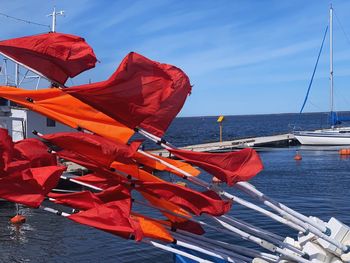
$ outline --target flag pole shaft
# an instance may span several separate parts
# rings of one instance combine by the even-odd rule
[[[324,225],[322,225],[318,224],[308,217],[288,207],[283,204],[278,202],[271,198],[267,196],[255,188],[254,186],[247,182],[238,182],[236,185],[237,188],[260,201],[264,203],[264,204],[278,212],[282,211],[281,210],[286,212],[301,220],[306,222],[319,230],[324,233],[328,233],[330,230]]]
[[[306,254],[304,253],[299,249],[291,245],[273,237],[265,233],[260,231],[259,229],[254,227],[254,228],[247,227],[246,225],[241,223],[237,223],[234,219],[226,217],[220,217],[220,220],[235,227],[261,238],[265,240],[278,245],[281,247],[286,248],[298,254],[298,255],[302,255]]]
[[[330,231],[326,230],[323,232],[319,230],[319,227],[316,227],[306,222],[292,214],[284,210],[286,206],[285,205],[283,210],[282,208],[275,205],[267,200],[263,201],[265,203],[276,211],[280,213],[284,218],[278,217],[285,220],[288,222],[287,225],[299,231],[306,232],[310,232],[323,239],[334,245],[345,253],[347,253],[350,249],[350,247],[342,244],[338,241],[330,237]],[[166,149],[173,148],[170,146],[166,144],[168,143],[162,141],[162,139],[150,134],[142,129],[138,129],[144,131],[140,134],[147,134],[147,138],[154,140],[157,142],[162,142],[160,145],[167,145]],[[217,187],[212,189],[228,198],[241,204],[239,198],[235,198],[235,196],[223,191]],[[191,175],[174,166],[171,168],[174,169],[175,167],[178,172],[182,172],[187,178],[193,178]],[[164,161],[159,159],[157,160],[165,165],[171,165]],[[152,155],[147,156],[151,158],[156,158]],[[207,188],[211,188],[208,183]],[[203,181],[197,178],[194,178],[197,180]],[[276,220],[278,221],[282,223],[281,220]],[[243,188],[247,190],[247,187]],[[251,193],[253,191],[248,191]],[[295,210],[289,209],[293,211]],[[272,214],[276,216],[278,215]]]
[[[202,258],[195,256],[177,249],[173,248],[167,246],[154,241],[148,240],[142,240],[143,243],[146,243],[151,245],[157,248],[170,252],[177,254],[196,261],[198,262],[213,263],[212,261],[202,259]],[[67,217],[71,215],[71,214],[63,212],[60,211],[49,207],[41,206],[39,208],[47,212],[49,212],[60,216]]]
[[[304,263],[310,263],[311,261],[297,255],[286,250],[284,250],[280,248],[265,240],[264,240],[252,235],[245,232],[224,222],[217,218],[212,218],[217,221],[220,225],[245,239],[257,244],[266,249],[272,252],[281,254],[288,258],[297,262]]]
[[[304,232],[306,230],[301,227],[275,214],[258,206],[254,204],[244,200],[238,197],[221,190],[216,187],[215,188],[211,187],[208,183],[198,178],[194,177],[190,174],[169,163],[150,154],[141,150],[138,150],[139,153],[150,158],[159,162],[167,166],[172,169],[177,171],[185,176],[184,178],[196,184],[211,190],[215,191],[229,199],[242,205],[265,215],[298,231]]]
[[[239,225],[243,225],[249,229],[254,229],[255,231],[259,231],[259,232],[272,237],[273,238],[277,240],[282,241],[284,240],[284,237],[278,235],[271,232],[255,226],[248,223],[242,220],[224,215],[220,217],[223,218],[224,218],[235,223]]]
[[[196,245],[185,242],[185,240],[176,239],[176,245],[193,250],[207,255],[225,260],[228,262],[235,262],[240,263],[245,262],[247,261],[238,260],[234,260],[230,257],[221,253],[215,252],[211,249],[202,248],[200,242],[195,242],[199,245]]]
[[[223,257],[219,257],[226,260],[226,261],[233,262],[251,262],[253,258],[238,254],[236,253],[224,248],[217,246],[217,244],[213,245],[212,243],[209,243],[199,239],[192,238],[187,236],[181,235],[179,233],[175,233],[173,234],[177,241],[187,242],[191,244],[195,244],[206,250],[211,251],[215,253],[217,253],[221,256]]]
[[[213,227],[203,222],[192,219],[190,219],[187,217],[183,215],[175,213],[175,212],[160,208],[155,206],[151,204],[147,204],[143,202],[135,200],[134,201],[135,203],[156,209],[160,211],[161,212],[163,212],[175,215],[176,216],[181,217],[194,222],[197,223],[213,228],[218,231],[222,232],[223,231],[215,227]],[[70,178],[66,177],[65,177],[62,179],[71,180]],[[80,184],[81,182],[74,180],[75,183]],[[245,237],[243,236],[242,236],[238,233],[235,233],[238,235],[243,238]],[[83,184],[88,187],[89,187],[89,184]],[[230,233],[232,232],[228,232],[224,231],[226,233]],[[226,223],[224,223],[228,225],[230,224]],[[100,190],[104,190],[102,189],[100,188]],[[211,218],[215,219],[214,217]],[[298,251],[299,253],[301,252],[299,251]],[[96,188],[95,186],[94,189]],[[247,235],[249,235],[248,233]]]
[[[176,232],[180,233],[181,235],[189,237],[197,240],[201,240],[204,242],[219,246],[234,252],[239,253],[248,257],[253,258],[257,257],[265,259],[271,261],[276,262],[279,258],[279,257],[275,255],[263,252],[258,251],[253,249],[244,247],[242,246],[230,244],[220,241],[214,240],[216,239],[207,238],[203,236],[199,235],[196,235],[186,231],[178,229]]]
[[[146,243],[163,250],[176,254],[180,255],[193,260],[197,262],[205,263],[209,263],[209,262],[213,263],[212,261],[206,260],[183,251],[170,247],[166,245],[161,244],[157,242],[149,240],[143,240],[142,242]]]

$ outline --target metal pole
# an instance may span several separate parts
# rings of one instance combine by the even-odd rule
[[[18,89],[19,85],[19,64],[15,63],[15,85]]]
[[[329,13],[330,17],[329,19],[330,27],[330,107],[331,117],[333,121],[334,102],[333,93],[334,93],[333,88],[333,9],[331,4]],[[332,123],[332,127],[334,127],[334,123]]]
[[[220,143],[222,143],[222,123],[219,123],[220,131]]]

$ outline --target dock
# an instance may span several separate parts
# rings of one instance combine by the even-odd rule
[[[297,143],[296,139],[293,134],[289,133],[283,134],[269,136],[246,138],[228,141],[216,142],[192,145],[181,147],[181,149],[189,150],[199,152],[225,152],[250,147],[254,148],[255,147],[286,147],[292,145],[296,145]],[[165,149],[161,149],[150,151],[154,154],[162,156],[169,156],[169,154]]]

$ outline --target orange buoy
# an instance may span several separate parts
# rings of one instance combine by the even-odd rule
[[[26,219],[23,215],[17,214],[17,215],[11,218],[10,221],[12,224],[21,224],[25,223]]]
[[[350,155],[350,149],[342,148],[344,149],[340,149],[339,152],[340,155]]]
[[[296,151],[296,155],[294,156],[294,160],[298,161],[302,160],[302,156],[297,152],[299,151]]]

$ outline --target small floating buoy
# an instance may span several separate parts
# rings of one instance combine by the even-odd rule
[[[339,152],[340,155],[350,155],[350,149],[342,148],[344,149],[340,149]]]
[[[294,156],[294,160],[298,161],[302,160],[302,156],[300,155],[298,151],[296,151],[296,155]]]
[[[11,218],[10,221],[12,224],[16,224],[16,225],[25,223],[26,219],[23,215],[17,214],[17,215]]]

